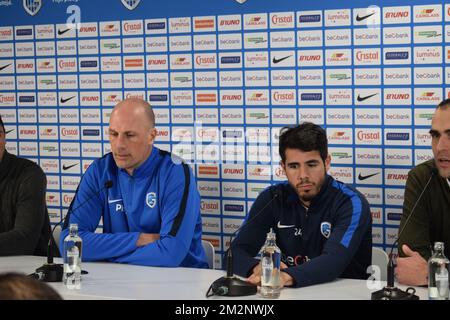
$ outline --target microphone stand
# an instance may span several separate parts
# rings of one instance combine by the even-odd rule
[[[405,292],[395,286],[395,273],[394,271],[396,266],[392,258],[393,248],[397,245],[400,238],[415,210],[418,204],[431,181],[433,177],[437,172],[437,170],[433,168],[431,171],[431,175],[413,207],[401,230],[400,230],[397,238],[391,248],[389,256],[389,261],[387,267],[387,285],[383,289],[376,291],[371,294],[371,300],[419,300],[419,296],[415,295],[416,290],[412,287],[408,287]]]
[[[226,271],[226,276],[220,278],[214,281],[210,286],[206,294],[207,298],[214,295],[225,296],[240,296],[253,295],[257,293],[257,286],[236,277],[233,272],[232,239],[236,234],[240,230],[247,225],[252,221],[270,204],[277,198],[280,196],[281,191],[276,188],[275,194],[269,202],[249,220],[230,235],[230,244],[227,253],[226,260],[227,264]]]
[[[47,249],[47,262],[43,265],[35,270],[35,272],[30,275],[40,281],[49,282],[61,282],[63,277],[63,264],[55,264],[53,258],[54,260],[54,254],[53,250],[56,245],[54,239],[53,234],[56,228],[61,225],[65,226],[66,222],[69,221],[70,214],[72,213],[81,207],[95,196],[96,196],[104,189],[108,189],[112,187],[113,183],[111,180],[105,182],[103,187],[73,210],[71,210],[74,201],[72,201],[70,205],[67,213],[65,217],[59,222],[55,225],[51,231]],[[82,271],[82,274],[86,274],[86,271]]]

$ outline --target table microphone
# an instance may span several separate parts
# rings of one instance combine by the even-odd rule
[[[281,197],[282,191],[276,188],[275,193],[271,199],[271,200],[266,203],[263,208],[258,211],[253,217],[243,224],[235,231],[230,235],[230,245],[227,251],[226,262],[227,262],[226,269],[227,273],[225,277],[222,277],[214,281],[209,288],[206,294],[207,298],[214,295],[223,296],[241,296],[252,295],[257,293],[257,286],[250,283],[246,281],[240,279],[234,276],[233,269],[232,242],[233,237],[244,227],[248,225],[251,222],[264,211],[269,204],[271,204],[276,198]]]
[[[57,226],[63,224],[63,229],[67,228],[67,223],[70,219],[70,214],[74,212],[91,200],[94,196],[98,196],[99,193],[105,189],[109,189],[113,186],[113,182],[109,180],[104,183],[103,187],[89,197],[87,199],[74,209],[72,211],[73,200],[66,215],[63,219],[55,225],[51,231],[47,249],[47,263],[36,269],[36,271],[30,275],[38,280],[46,282],[61,282],[63,275],[63,264],[56,264],[53,262],[54,254],[53,250],[55,245],[53,234]]]
[[[431,168],[431,174],[426,184],[421,193],[417,199],[411,211],[402,228],[399,232],[396,240],[393,244],[390,251],[389,257],[389,261],[387,267],[387,285],[382,289],[372,293],[371,300],[419,300],[418,296],[414,294],[416,289],[409,287],[404,291],[394,286],[395,278],[394,280],[395,275],[394,272],[395,266],[392,258],[393,248],[397,245],[400,238],[415,210],[424,193],[427,189],[433,177],[437,174],[438,170],[435,168]]]

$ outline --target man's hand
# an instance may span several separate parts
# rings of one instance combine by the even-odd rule
[[[423,285],[427,285],[428,264],[426,260],[417,252],[410,249],[407,245],[403,245],[402,249],[406,257],[402,258],[397,258],[397,266],[395,269],[395,273],[398,280],[401,284],[417,286]]]
[[[136,243],[137,248],[138,247],[141,247],[156,241],[160,239],[160,235],[158,234],[140,233],[139,237]]]
[[[253,284],[256,285],[261,285],[261,272],[262,272],[260,264],[259,264],[254,267],[252,275],[247,279],[248,282]],[[292,285],[293,283],[293,279],[289,274],[285,272],[281,272],[281,285],[282,287]],[[287,268],[287,265],[282,262],[281,263],[280,268],[281,270]]]

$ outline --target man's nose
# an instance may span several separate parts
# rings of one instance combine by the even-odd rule
[[[441,151],[450,150],[450,137],[449,137],[446,135],[442,135],[440,138],[436,147],[438,152]]]

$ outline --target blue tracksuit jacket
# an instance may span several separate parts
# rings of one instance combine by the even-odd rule
[[[111,153],[97,160],[89,167],[81,181],[71,208],[76,209],[81,203],[83,205],[70,213],[70,223],[77,223],[80,237],[83,241],[82,261],[93,261],[104,260],[113,262],[152,266],[179,267],[194,267],[207,268],[206,258],[201,242],[202,228],[200,210],[200,198],[191,169],[185,164],[175,164],[171,158],[171,154],[154,147],[148,159],[130,175],[123,169],[117,167]],[[142,247],[137,247],[136,242],[140,233],[160,233],[160,240]],[[94,233],[102,218],[103,224],[103,233]],[[69,229],[62,230],[60,248],[63,248],[63,241]],[[112,187],[106,190],[104,186],[107,180],[112,180]],[[84,204],[89,197],[93,197]]]
[[[233,267],[237,274],[246,277],[252,273],[253,267],[260,262],[255,258],[265,241],[266,234],[272,227],[276,235],[277,246],[282,250],[282,261],[289,267],[283,270],[288,273],[294,278],[296,287],[301,287],[331,281],[338,277],[364,279],[368,277],[366,270],[371,263],[372,243],[372,225],[369,204],[363,195],[346,185],[327,176],[324,184],[318,195],[312,201],[308,209],[302,205],[295,191],[287,182],[272,186],[263,191],[256,200],[251,209],[247,218],[248,224],[244,225],[233,242],[232,249],[234,258]],[[263,210],[264,206],[275,197],[275,199]]]

